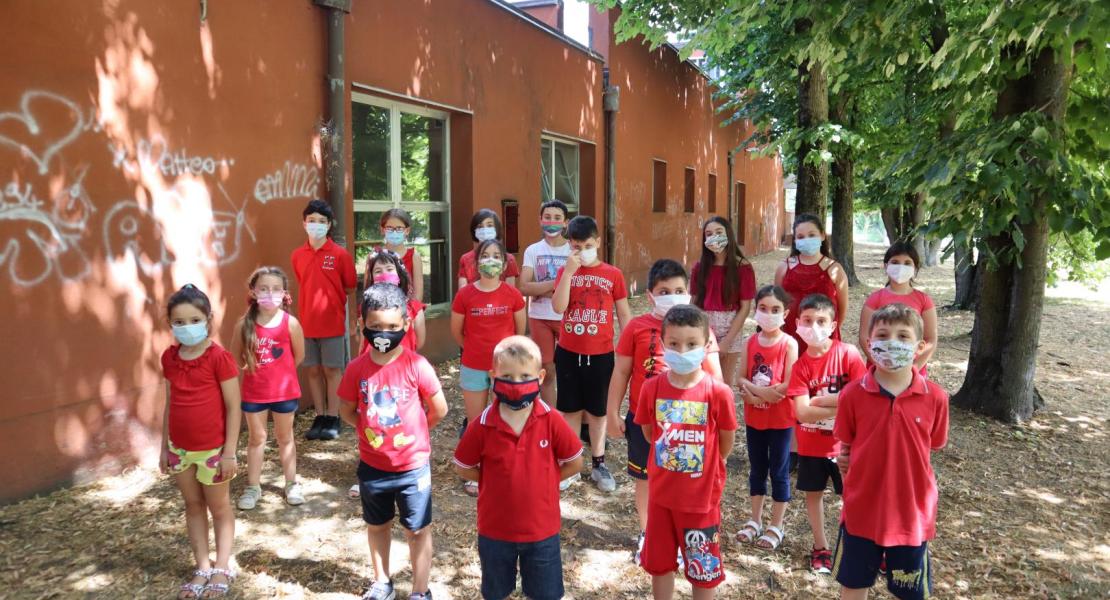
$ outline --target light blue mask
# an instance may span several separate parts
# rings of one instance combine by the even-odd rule
[[[194,346],[204,341],[208,336],[207,321],[198,323],[183,325],[174,325],[171,327],[174,336],[177,341],[184,346]]]
[[[390,245],[402,245],[406,240],[406,236],[404,231],[385,231],[384,238],[385,242]]]
[[[495,239],[496,237],[496,227],[479,227],[474,230],[475,236],[479,242]]]
[[[807,256],[813,256],[819,253],[822,245],[822,240],[816,236],[811,238],[807,238],[795,239],[794,243],[799,252]]]
[[[321,239],[326,236],[330,228],[330,224],[320,223],[305,223],[305,230],[309,236],[314,239]]]
[[[676,351],[671,349],[665,349],[663,359],[666,365],[673,371],[678,374],[683,375],[689,374],[700,368],[706,353],[705,348],[701,347],[682,353]]]

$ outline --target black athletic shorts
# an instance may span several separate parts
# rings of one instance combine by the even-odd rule
[[[557,346],[555,353],[557,396],[556,408],[562,413],[572,413],[583,410],[597,417],[606,416],[608,388],[614,366],[614,352],[594,355],[581,355]]]

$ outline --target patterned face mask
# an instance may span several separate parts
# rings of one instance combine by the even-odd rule
[[[491,278],[496,278],[500,276],[504,268],[504,264],[500,259],[492,258],[483,258],[478,265],[478,270],[483,276]]]
[[[890,339],[886,340],[871,340],[870,345],[870,352],[872,360],[879,366],[886,370],[900,370],[913,364],[916,352],[916,345],[898,340]]]
[[[707,249],[708,249],[712,252],[719,252],[725,249],[728,242],[728,238],[726,234],[718,234],[706,238],[704,243]]]

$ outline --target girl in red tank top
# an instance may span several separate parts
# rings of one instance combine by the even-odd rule
[[[410,280],[409,273],[398,256],[390,251],[372,253],[367,260],[366,271],[364,279],[364,289],[376,283],[385,283],[399,286],[402,290],[410,288]],[[410,296],[407,305],[407,313],[410,323],[408,332],[402,340],[402,345],[414,352],[418,352],[424,343],[426,330],[424,311],[426,306],[414,297]],[[364,337],[361,337],[359,355],[365,353],[369,347]]]
[[[242,410],[246,418],[249,432],[247,467],[248,483],[238,500],[238,507],[245,510],[253,509],[261,497],[260,480],[267,434],[267,421],[271,413],[285,480],[285,498],[290,505],[303,504],[304,497],[296,475],[296,450],[293,432],[293,424],[301,393],[296,367],[304,358],[304,336],[299,321],[286,311],[291,305],[287,276],[278,267],[261,267],[252,274],[248,283],[248,310],[238,324],[233,341],[233,354],[242,365]]]
[[[779,265],[775,277],[775,284],[783,288],[792,299],[789,308],[789,316],[782,329],[795,338],[799,346],[799,353],[805,352],[807,345],[796,333],[796,320],[798,316],[798,306],[806,296],[817,293],[827,295],[837,307],[836,329],[832,333],[832,339],[841,339],[840,328],[848,308],[848,286],[847,279],[839,263],[832,258],[822,223],[813,215],[801,214],[794,220],[794,244],[790,256]]]

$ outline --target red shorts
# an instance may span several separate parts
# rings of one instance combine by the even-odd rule
[[[677,570],[676,550],[681,550],[685,565],[685,577],[693,586],[703,588],[715,588],[725,581],[719,541],[720,529],[720,519],[719,506],[706,513],[691,513],[675,511],[649,502],[647,525],[641,558],[643,569],[653,576],[663,576]]]
[[[532,340],[539,346],[541,354],[542,363],[547,364],[553,363],[556,344],[559,336],[560,326],[560,321],[536,319],[529,318],[529,328]],[[548,377],[554,377],[554,373],[549,373]]]

